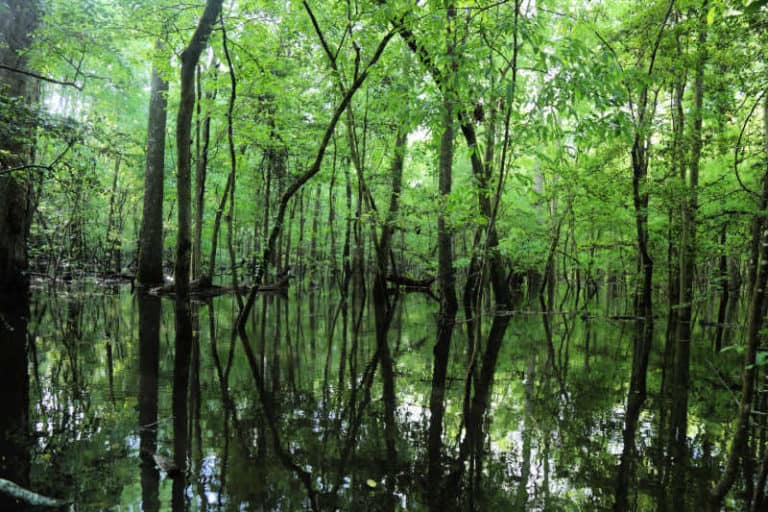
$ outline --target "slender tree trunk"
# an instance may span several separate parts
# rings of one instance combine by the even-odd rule
[[[648,214],[649,194],[646,181],[648,176],[648,155],[651,137],[648,132],[652,110],[649,100],[649,84],[644,84],[641,88],[636,106],[637,112],[635,121],[636,125],[631,153],[633,201],[638,249],[637,269],[641,282],[635,296],[635,325],[633,340],[632,366],[623,434],[624,445],[617,477],[614,512],[623,512],[629,508],[627,492],[633,468],[633,459],[636,428],[638,419],[647,395],[647,370],[653,337],[654,324],[652,295],[653,277],[653,262],[649,250]],[[674,0],[670,0],[649,61],[647,73],[648,81],[653,75],[656,53],[674,5]]]
[[[704,68],[707,57],[706,47],[707,33],[706,15],[707,11],[707,0],[700,7],[699,21],[698,49],[694,85],[694,102],[692,114],[691,139],[691,151],[688,166],[688,183],[681,210],[680,279],[680,306],[678,310],[678,318],[675,355],[675,364],[672,387],[672,401],[670,439],[673,448],[671,452],[675,462],[672,475],[673,505],[677,508],[684,506],[687,484],[687,421],[691,331],[691,324],[694,283],[694,270],[696,255],[696,221],[698,205],[698,189],[700,160],[702,148],[702,116],[704,89]]]
[[[107,253],[107,260],[106,271],[118,274],[121,272],[121,265],[120,250],[121,252],[120,234],[115,217],[118,201],[118,186],[121,155],[117,154],[116,158],[109,204],[106,239],[108,248]]]
[[[198,132],[198,144],[202,142],[195,168],[194,199],[194,209],[195,215],[192,248],[192,278],[199,279],[203,270],[202,261],[202,233],[204,220],[205,196],[205,191],[210,141],[211,119],[210,112],[206,110],[201,128]],[[197,111],[198,121],[201,114],[202,86],[199,65],[198,67],[197,77],[198,99]],[[216,90],[205,92],[206,99],[213,100],[216,95]]]
[[[208,39],[221,10],[223,0],[207,0],[203,14],[189,44],[181,54],[181,84],[180,101],[177,119],[177,190],[178,226],[175,269],[175,281],[177,298],[183,300],[187,297],[189,289],[191,250],[190,226],[191,222],[191,151],[191,124],[195,99],[195,71],[200,55],[207,45]]]
[[[330,244],[329,264],[331,281],[336,285],[339,279],[339,267],[337,257],[338,251],[337,246],[336,223],[337,216],[336,211],[336,190],[335,190],[337,171],[337,148],[334,138],[334,143],[333,160],[331,178],[328,190],[328,209],[329,207],[328,220]]]
[[[397,426],[394,413],[396,404],[394,366],[388,341],[388,335],[395,306],[387,291],[386,278],[395,219],[399,208],[399,201],[402,185],[402,178],[407,138],[407,133],[402,129],[396,136],[395,152],[391,168],[391,189],[389,207],[381,231],[376,250],[376,270],[373,287],[373,298],[376,329],[376,337],[378,358],[381,364],[385,421],[385,439],[390,476],[394,477],[396,470],[397,451],[396,450]],[[394,480],[389,485],[389,491],[394,492]],[[395,507],[390,503],[391,509]]]
[[[235,291],[235,296],[240,310],[242,310],[244,305],[239,290],[239,282],[236,261],[235,248],[233,242],[233,238],[235,206],[235,190],[237,165],[236,152],[234,138],[233,113],[237,95],[237,80],[234,67],[229,50],[227,40],[227,33],[222,16],[222,43],[229,71],[230,83],[230,96],[228,104],[227,117],[227,130],[230,166],[230,174],[227,182],[231,182],[229,192],[229,210],[227,218],[228,226],[228,248],[230,259],[232,286]]]
[[[720,239],[721,253],[719,257],[719,266],[718,266],[721,290],[720,300],[718,308],[717,323],[714,346],[716,353],[722,349],[723,337],[725,330],[725,325],[727,322],[727,312],[730,299],[730,286],[728,268],[728,256],[726,252],[727,232],[727,222],[721,228]]]
[[[144,178],[143,214],[142,218],[137,281],[142,286],[156,285],[163,283],[163,193],[165,149],[165,135],[167,115],[167,101],[168,83],[160,74],[157,68],[157,64],[153,64],[151,86],[148,127],[147,150]],[[164,53],[164,45],[159,39],[155,44],[155,52]]]
[[[309,256],[309,265],[310,287],[318,287],[321,281],[320,262],[320,254],[318,250],[318,243],[322,196],[322,189],[320,183],[315,187],[313,211],[311,225],[311,236]],[[332,229],[333,215],[329,213],[329,229]],[[311,294],[310,301],[314,298]],[[329,208],[332,206],[329,203]]]
[[[453,261],[453,236],[444,214],[441,209],[437,219],[438,255],[438,284],[440,291],[440,309],[437,322],[437,337],[433,352],[434,357],[430,403],[430,421],[428,435],[428,486],[430,490],[429,503],[430,510],[435,511],[441,510],[451,502],[442,483],[442,424],[445,411],[445,391],[451,340],[458,308]],[[451,192],[454,136],[453,123],[453,97],[445,97],[443,103],[443,131],[440,142],[439,159],[439,194],[444,201]],[[455,15],[455,8],[452,4],[448,7],[447,34],[447,54],[449,59],[453,58],[455,39],[455,33],[452,26]]]
[[[234,175],[231,171],[227,177],[226,183],[216,211],[212,228],[211,246],[209,260],[209,267],[208,274],[211,279],[216,275],[216,271],[217,257],[219,234],[221,230],[221,223],[227,203],[234,185]]]

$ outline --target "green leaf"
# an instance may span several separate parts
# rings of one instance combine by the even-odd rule
[[[706,17],[707,25],[711,25],[714,23],[715,17],[715,7],[711,7],[708,12]]]
[[[768,365],[768,351],[759,351],[756,355],[755,363],[746,366],[747,369],[752,369],[756,367],[760,367]]]

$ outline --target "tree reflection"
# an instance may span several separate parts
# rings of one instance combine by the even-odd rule
[[[0,356],[0,399],[3,405],[3,410],[0,414],[0,477],[16,483],[24,487],[29,487],[31,458],[30,451],[29,420],[29,377],[27,359],[27,326],[29,310],[28,291],[25,289],[14,292],[8,291],[0,291],[0,341],[2,341],[2,352]],[[9,504],[3,502],[3,495],[0,493],[0,508],[7,509]]]
[[[193,335],[191,305],[188,296],[185,301],[180,295],[175,302],[175,325],[176,329],[174,363],[172,400],[173,418],[173,454],[174,464],[178,473],[173,480],[172,499],[172,508],[174,512],[186,510],[187,506],[185,493],[186,485],[188,438],[187,422],[188,418],[188,399],[189,373]]]
[[[142,499],[142,510],[146,512],[156,512],[160,509],[159,496],[159,472],[155,464],[153,457],[157,450],[158,412],[158,384],[160,337],[161,304],[160,298],[148,295],[140,294],[138,298],[139,306],[139,419]]]

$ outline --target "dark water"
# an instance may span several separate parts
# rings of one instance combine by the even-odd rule
[[[340,308],[336,293],[305,292],[258,299],[244,339],[232,335],[238,306],[230,296],[178,309],[172,300],[131,295],[128,288],[102,288],[90,282],[56,288],[34,287],[29,307],[19,298],[3,299],[0,319],[2,404],[0,474],[39,493],[74,502],[76,510],[430,510],[497,510],[609,510],[614,504],[630,369],[632,324],[607,318],[615,304],[595,304],[588,309],[594,315],[521,313],[511,316],[492,376],[486,411],[478,420],[463,411],[468,360],[465,324],[458,323],[454,332],[445,398],[443,433],[437,445],[428,441],[437,302],[416,293],[401,297],[388,337],[394,364],[395,404],[382,401],[382,377],[377,358],[372,306]],[[684,469],[684,499],[675,499],[674,470],[664,426],[669,413],[666,401],[660,399],[663,324],[660,320],[649,375],[649,395],[639,419],[628,496],[632,510],[670,510],[673,503],[695,511],[718,469],[736,399],[719,382],[736,376],[736,354],[713,357],[704,329],[694,356],[688,430],[690,461]],[[428,471],[428,461],[437,461],[438,473]],[[722,377],[713,377],[714,367],[722,368]],[[490,319],[485,319],[484,336],[490,331]],[[465,442],[471,432],[478,442]]]

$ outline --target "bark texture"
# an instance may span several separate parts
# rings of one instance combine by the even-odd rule
[[[167,119],[167,102],[168,82],[162,78],[156,67],[152,68],[151,91],[148,126],[147,150],[144,181],[144,197],[137,281],[140,285],[147,286],[161,284],[163,280],[162,264],[163,254],[163,195],[166,123]],[[163,45],[159,40],[156,44],[156,51],[162,52]]]

